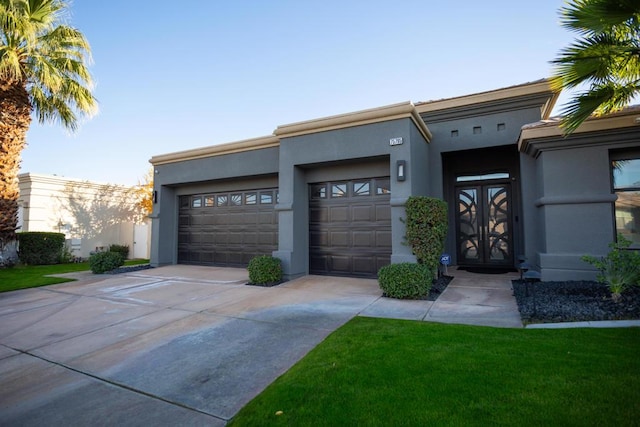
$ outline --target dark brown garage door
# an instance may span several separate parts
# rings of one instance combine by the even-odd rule
[[[184,264],[231,266],[246,266],[251,258],[257,255],[269,255],[277,249],[278,237],[278,227],[276,209],[277,189],[263,189],[261,190],[180,196],[179,219],[178,262]]]
[[[310,185],[310,273],[325,275],[342,275],[364,277],[376,277],[379,268],[390,263],[391,249],[391,219],[389,178],[373,178],[360,180],[328,182]]]

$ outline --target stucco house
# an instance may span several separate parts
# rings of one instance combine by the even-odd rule
[[[456,266],[512,269],[523,256],[541,272],[543,280],[588,279],[595,277],[593,269],[579,258],[584,254],[604,254],[619,231],[639,244],[639,214],[640,111],[632,108],[613,115],[589,120],[567,139],[563,137],[556,121],[549,117],[558,97],[545,79],[512,87],[436,101],[398,104],[276,127],[272,135],[254,139],[154,156],[150,161],[155,169],[151,265],[182,264],[245,266],[254,255],[271,254],[281,259],[287,278],[310,274],[375,277],[379,268],[385,264],[416,260],[404,242],[404,204],[409,196],[429,196],[444,199],[449,205],[449,230],[445,249]]]
[[[18,176],[20,190],[18,220],[18,232],[37,231],[60,232],[66,235],[68,247],[74,256],[87,259],[92,251],[105,249],[111,244],[120,244],[130,246],[129,258],[149,258],[151,241],[150,236],[151,226],[148,220],[135,221],[132,217],[135,202],[127,198],[130,188],[51,175],[24,173]]]

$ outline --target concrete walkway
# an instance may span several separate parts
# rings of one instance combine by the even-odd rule
[[[499,327],[523,327],[515,298],[511,286],[511,281],[519,277],[517,273],[489,274],[476,274],[454,268],[448,273],[454,277],[446,289],[435,302],[427,301],[407,301],[384,298],[380,298],[359,314],[367,316],[419,320],[446,323],[452,323]]]
[[[171,266],[112,276],[98,276],[85,273],[73,273],[80,281],[0,294],[0,425],[46,426],[147,425],[194,425],[223,426],[237,411],[338,327],[357,315],[496,326],[521,326],[510,288],[511,275],[479,276],[460,271],[451,272],[456,277],[437,301],[399,301],[382,297],[376,280],[308,276],[271,288],[245,286],[247,270],[209,267]]]

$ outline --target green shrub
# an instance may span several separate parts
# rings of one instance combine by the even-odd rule
[[[414,299],[424,297],[429,293],[433,279],[434,272],[426,264],[406,263],[389,264],[381,268],[378,273],[378,282],[386,297],[402,299]]]
[[[19,248],[18,253],[19,259],[23,264],[30,265],[46,265],[59,264],[65,241],[65,236],[63,233],[45,232],[22,232],[18,234]]]
[[[581,259],[597,268],[599,271],[597,278],[599,282],[607,284],[612,294],[613,301],[619,301],[622,293],[629,287],[633,285],[640,285],[640,251],[628,249],[632,242],[624,237],[622,234],[618,234],[618,242],[613,242],[609,244],[610,251],[605,257],[597,258],[590,255],[584,255]]]
[[[109,252],[113,252],[120,253],[125,260],[128,259],[129,253],[129,246],[127,245],[111,244],[109,247]]]
[[[72,263],[74,260],[74,256],[69,247],[65,244],[62,249],[59,258],[59,263],[61,264],[65,264]]]
[[[440,256],[444,251],[444,245],[448,227],[447,210],[447,204],[442,200],[434,198],[418,196],[412,196],[406,201],[405,209],[407,217],[405,221],[406,227],[406,242],[411,248],[419,263],[426,264],[433,273],[437,272]]]
[[[124,260],[121,254],[117,252],[112,252],[108,251],[106,252],[99,252],[94,254],[90,256],[89,260],[89,264],[91,271],[95,274],[100,274],[116,269],[124,264]]]
[[[249,280],[251,284],[259,284],[263,285],[268,284],[278,284],[282,279],[281,259],[266,255],[258,256],[251,259],[248,265]]]

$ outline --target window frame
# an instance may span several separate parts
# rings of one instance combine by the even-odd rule
[[[618,214],[616,205],[618,201],[618,194],[623,193],[640,193],[640,186],[630,186],[617,188],[615,184],[615,172],[614,161],[634,160],[640,162],[640,149],[633,149],[631,150],[613,151],[609,153],[610,182],[610,186],[612,194],[617,195],[616,200],[612,204],[612,218],[614,234],[614,239],[617,243],[618,237]],[[636,250],[640,250],[640,243],[634,241],[629,249]],[[640,230],[633,234],[640,234]]]

